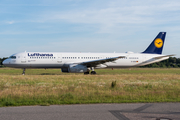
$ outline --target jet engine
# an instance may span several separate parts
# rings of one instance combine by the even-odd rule
[[[71,64],[67,66],[66,64],[67,67],[65,67],[61,68],[62,73],[63,72],[74,73],[82,73],[90,71],[89,70],[86,66],[78,64]]]

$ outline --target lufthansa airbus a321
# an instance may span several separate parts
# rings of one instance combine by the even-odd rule
[[[23,74],[25,74],[25,69],[28,68],[60,68],[62,72],[74,73],[95,74],[94,68],[116,68],[133,67],[142,66],[168,59],[169,57],[174,55],[162,55],[162,52],[166,34],[166,32],[160,32],[144,52],[138,53],[127,52],[125,53],[74,53],[52,52],[25,52],[14,54],[4,61],[3,64],[8,67],[21,68],[23,68]]]

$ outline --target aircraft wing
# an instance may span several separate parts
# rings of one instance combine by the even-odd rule
[[[166,57],[176,56],[174,54],[172,55],[167,55],[156,57],[152,58],[155,59],[160,59]]]
[[[121,58],[125,58],[127,56],[117,56],[119,57],[115,57],[104,59],[102,59],[90,61],[79,63],[80,64],[84,65],[88,67],[95,67],[100,64],[103,64],[107,62],[112,62],[116,60]]]

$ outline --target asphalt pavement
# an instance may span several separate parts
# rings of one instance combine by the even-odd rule
[[[66,105],[62,105],[40,106],[32,106],[12,107],[1,107],[0,110],[0,120],[180,120],[180,103],[134,103],[126,104],[122,103],[124,104],[88,104]]]

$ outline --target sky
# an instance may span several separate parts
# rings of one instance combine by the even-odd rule
[[[163,50],[163,54],[167,55],[172,54],[176,54],[176,57],[180,58],[180,1],[178,0],[101,0],[27,0],[0,0],[0,58],[9,56],[15,53],[27,51],[28,52],[92,52],[123,53],[129,51],[136,52],[134,53],[142,52],[146,49],[159,32],[167,32]]]

